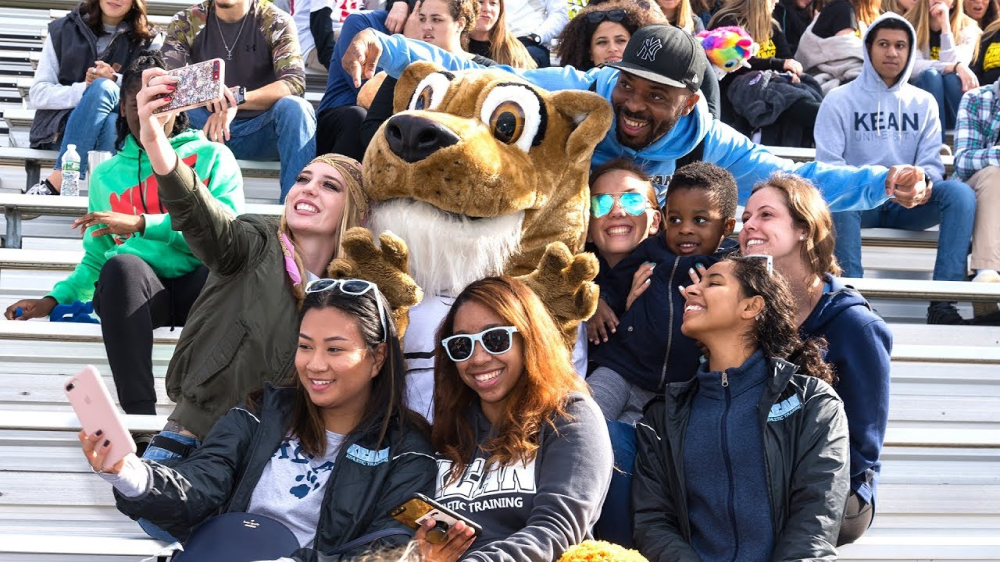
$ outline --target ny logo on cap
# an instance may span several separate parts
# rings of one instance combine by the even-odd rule
[[[659,38],[649,37],[643,42],[642,46],[637,54],[639,58],[650,62],[654,62],[657,52],[662,48],[662,44]]]

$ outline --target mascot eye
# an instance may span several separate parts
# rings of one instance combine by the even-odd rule
[[[439,107],[449,89],[452,75],[440,72],[428,74],[418,85],[407,109],[412,110],[434,110]]]
[[[499,142],[517,147],[527,154],[533,145],[537,144],[544,133],[544,125],[546,109],[538,95],[530,86],[518,83],[503,83],[495,86],[486,96],[480,109],[480,117],[491,133]]]
[[[489,121],[489,127],[494,137],[506,144],[512,144],[519,139],[524,129],[525,117],[523,109],[516,102],[508,101],[500,104],[493,112]]]
[[[736,68],[739,64],[739,62],[735,60],[728,60],[730,61],[726,61],[723,65],[725,69],[729,69]]]

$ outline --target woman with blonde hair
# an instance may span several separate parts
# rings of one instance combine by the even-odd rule
[[[916,0],[882,0],[881,4],[883,13],[892,12],[904,17],[908,10],[912,8],[916,4]]]
[[[475,281],[456,298],[437,335],[442,345],[435,352],[434,422],[431,439],[439,455],[437,501],[480,525],[484,531],[474,538],[469,528],[453,526],[445,543],[425,546],[425,556],[438,562],[502,560],[522,562],[556,559],[588,537],[600,513],[612,475],[612,452],[607,427],[582,378],[574,370],[567,347],[543,303],[526,285],[508,276]],[[435,524],[431,520],[415,534],[419,541]]]
[[[917,4],[904,15],[916,31],[916,45],[910,81],[933,95],[937,101],[942,124],[942,141],[946,131],[955,128],[958,106],[964,92],[979,86],[979,79],[969,67],[975,59],[981,32],[975,20],[965,15],[962,0],[917,0]]]
[[[538,66],[523,44],[512,34],[507,29],[504,0],[479,0],[480,10],[473,29],[468,33],[469,39],[468,51],[472,53],[492,60],[497,63],[517,68],[534,69]]]
[[[690,33],[695,34],[705,29],[704,23],[695,14],[690,0],[657,0],[657,3],[670,24],[681,28]]]
[[[988,25],[983,31],[979,45],[977,57],[971,67],[981,87],[995,83],[1000,76],[1000,34],[996,33],[1000,30],[1000,18]]]
[[[743,226],[738,237],[743,254],[760,254],[771,256],[775,270],[787,279],[794,302],[794,321],[802,338],[821,337],[828,343],[825,361],[831,365],[838,379],[834,386],[844,404],[850,437],[850,492],[837,541],[838,545],[854,542],[865,532],[873,520],[880,469],[880,456],[888,420],[892,336],[884,322],[857,291],[844,285],[836,276],[841,273],[834,254],[835,238],[831,215],[819,191],[809,181],[790,175],[778,174],[754,187],[742,217]]]

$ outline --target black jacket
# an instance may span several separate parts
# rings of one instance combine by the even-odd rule
[[[763,433],[771,515],[775,536],[774,560],[837,560],[835,547],[850,486],[848,469],[849,447],[847,425],[842,403],[830,386],[818,379],[795,373],[795,365],[781,360],[772,360],[773,373],[758,408]],[[637,429],[636,458],[632,486],[634,537],[639,551],[652,562],[699,561],[698,556],[690,545],[691,537],[683,463],[683,445],[692,402],[699,381],[668,384],[665,395],[651,401]],[[797,399],[801,407],[782,409]]]
[[[294,390],[266,385],[260,416],[237,407],[219,420],[202,445],[187,458],[169,466],[143,460],[150,473],[151,489],[137,498],[125,498],[115,492],[118,510],[134,519],[144,517],[182,541],[186,540],[194,527],[209,517],[218,513],[246,511],[261,474],[287,433],[289,415],[294,402]],[[306,560],[336,560],[340,558],[317,556],[369,533],[390,527],[407,528],[387,515],[389,511],[417,493],[433,495],[437,470],[432,447],[426,437],[415,429],[393,427],[381,448],[389,447],[388,461],[370,466],[353,460],[346,453],[356,444],[374,451],[376,435],[348,435],[342,446],[327,484],[313,551],[301,548],[295,556]],[[406,542],[409,536],[394,535],[382,541],[383,547]]]

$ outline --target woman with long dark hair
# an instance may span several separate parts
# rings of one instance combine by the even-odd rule
[[[498,64],[508,65],[517,68],[533,69],[538,66],[524,45],[512,34],[507,30],[506,15],[503,0],[479,0],[480,9],[474,27],[469,33],[468,52],[490,59]]]
[[[542,301],[521,282],[505,276],[473,282],[457,297],[437,334],[441,344],[435,355],[434,421],[431,439],[439,455],[437,500],[481,525],[484,533],[474,538],[462,527],[450,532],[447,543],[424,546],[428,559],[440,562],[460,560],[502,560],[522,562],[557,559],[569,548],[587,538],[601,511],[612,473],[612,452],[605,420],[570,361],[570,353]],[[416,534],[422,540],[433,523]]]
[[[847,422],[841,401],[830,385],[836,379],[832,368],[823,361],[823,340],[799,340],[794,303],[788,284],[772,269],[770,257],[750,256],[723,260],[707,270],[699,282],[682,290],[687,303],[681,331],[705,345],[707,358],[690,382],[668,384],[665,394],[651,403],[637,429],[637,453],[632,493],[636,543],[641,553],[651,560],[808,560],[836,558],[835,545],[849,488]]]
[[[157,30],[147,21],[145,0],[123,0],[117,3],[106,0],[85,0],[69,14],[50,23],[29,95],[29,106],[37,110],[30,131],[30,144],[32,148],[59,150],[54,169],[49,176],[27,190],[29,194],[54,195],[60,192],[62,181],[62,157],[72,143],[81,157],[80,177],[84,179],[88,170],[86,155],[91,150],[114,151],[121,75],[142,49],[157,49]]]
[[[334,551],[352,541],[366,542],[347,554],[358,554],[374,545],[362,539],[376,531],[391,529],[398,531],[378,540],[382,546],[408,542],[413,532],[389,516],[389,511],[417,493],[433,493],[435,465],[424,419],[407,408],[404,360],[389,305],[373,283],[355,279],[318,279],[307,286],[301,312],[294,363],[296,376],[288,383],[251,394],[246,408],[234,407],[215,426],[202,445],[187,458],[167,465],[129,455],[113,466],[103,464],[111,443],[100,434],[80,434],[83,451],[92,468],[114,486],[118,509],[129,516],[146,518],[184,542],[199,523],[220,512],[247,512],[276,518],[293,532],[303,549],[289,554],[299,558]]]

